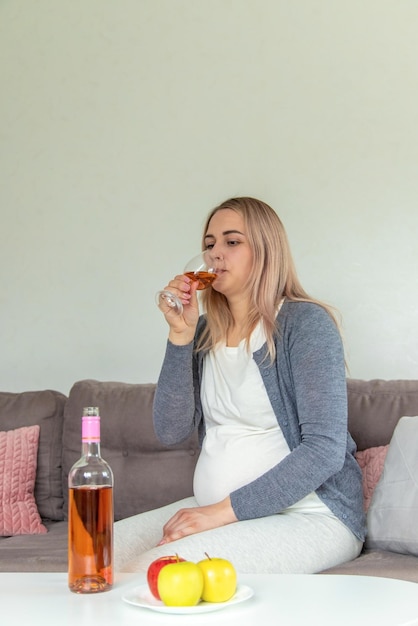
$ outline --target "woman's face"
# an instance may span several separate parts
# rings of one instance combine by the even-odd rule
[[[222,294],[229,300],[238,297],[242,299],[244,286],[252,269],[253,255],[248,240],[242,216],[232,209],[220,209],[213,216],[209,222],[205,237],[205,247],[210,251],[210,255],[219,271],[217,277],[211,287]]]

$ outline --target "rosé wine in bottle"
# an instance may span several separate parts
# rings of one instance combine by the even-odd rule
[[[92,593],[110,590],[113,583],[113,526],[114,522],[113,503],[113,474],[111,468],[100,455],[100,420],[98,407],[88,407],[83,410],[82,425],[82,456],[71,468],[68,478],[69,495],[68,526],[68,583],[70,590],[76,593]]]

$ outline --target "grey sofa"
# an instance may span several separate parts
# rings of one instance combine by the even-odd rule
[[[115,521],[165,504],[190,495],[192,491],[192,476],[199,452],[198,442],[195,436],[180,445],[168,448],[157,441],[152,428],[152,407],[155,385],[84,380],[75,383],[68,396],[51,390],[16,393],[0,392],[0,431],[8,431],[35,424],[40,424],[36,477],[34,494],[38,511],[47,532],[43,534],[20,534],[0,537],[0,571],[67,571],[67,477],[70,467],[81,454],[81,414],[84,406],[99,406],[101,416],[102,454],[112,467],[115,478]],[[347,379],[349,406],[349,427],[360,451],[389,444],[395,427],[402,415],[418,416],[418,381],[408,380],[385,381],[381,380],[364,381]],[[367,543],[358,559],[322,573],[374,575],[408,580],[418,582],[418,556],[369,547]]]

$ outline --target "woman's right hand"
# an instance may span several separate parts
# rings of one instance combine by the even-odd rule
[[[197,323],[199,318],[199,310],[197,294],[198,281],[192,281],[187,275],[178,275],[172,279],[164,289],[169,291],[179,297],[183,305],[183,310],[180,314],[162,300],[159,303],[159,307],[170,327],[169,334],[169,340],[173,343],[179,345],[185,345],[189,343],[193,340]]]

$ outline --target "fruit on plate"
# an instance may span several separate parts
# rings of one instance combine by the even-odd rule
[[[153,561],[149,566],[147,572],[147,579],[148,585],[152,594],[156,599],[161,600],[158,590],[158,578],[161,571],[163,567],[172,563],[176,563],[186,561],[182,558],[177,555],[170,555],[161,557]]]
[[[166,606],[194,606],[198,604],[201,598],[203,590],[203,573],[201,568],[194,562],[184,560],[166,565],[160,570],[157,582],[159,595],[161,599]]]
[[[236,571],[232,563],[226,559],[222,558],[211,558],[205,553],[207,558],[196,563],[202,571],[204,582],[202,594],[202,600],[208,602],[219,603],[228,601],[235,594],[237,586],[237,576]]]

